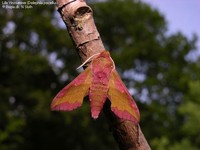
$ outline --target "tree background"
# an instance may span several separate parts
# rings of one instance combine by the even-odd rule
[[[0,38],[1,42],[0,47],[0,150],[27,149],[65,149],[80,150],[85,149],[89,150],[98,149],[119,149],[109,130],[106,119],[102,113],[99,119],[94,121],[90,116],[89,104],[86,99],[82,107],[72,112],[51,112],[49,107],[52,100],[56,93],[77,76],[76,67],[80,65],[80,62],[74,47],[65,27],[62,27],[60,17],[54,5],[38,5],[30,9],[0,9],[0,16],[1,20],[0,25]],[[196,50],[197,35],[190,39],[181,33],[166,34],[167,30],[167,24],[165,19],[158,10],[152,8],[148,5],[139,1],[114,1],[110,0],[105,2],[88,2],[93,9],[96,24],[106,48],[110,51],[119,72],[123,80],[136,100],[141,113],[141,128],[152,149],[157,150],[180,150],[184,149],[197,150],[200,146],[200,116],[200,59],[194,61],[187,58],[188,54]]]

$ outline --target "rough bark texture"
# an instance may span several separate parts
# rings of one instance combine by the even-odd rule
[[[58,8],[59,13],[61,14],[62,18],[66,25],[69,33],[75,45],[79,55],[82,63],[86,60],[91,56],[97,53],[99,53],[105,50],[104,46],[95,25],[93,18],[93,13],[91,8],[86,4],[84,0],[57,0]],[[121,150],[151,150],[139,126],[134,124],[133,122],[121,120],[112,113],[110,109],[110,104],[107,100],[104,106],[104,112],[107,118],[109,125],[114,137],[118,143]],[[89,65],[89,61],[85,66]]]
[[[57,0],[58,6],[58,10],[61,14],[62,18],[66,25],[69,33],[75,45],[82,62],[83,63],[86,59],[95,54],[101,52],[105,49],[103,45],[102,41],[98,32],[95,25],[92,14],[92,9],[86,4],[84,0]]]

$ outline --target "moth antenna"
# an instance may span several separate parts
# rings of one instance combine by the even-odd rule
[[[75,69],[77,70],[84,66],[87,62],[88,62],[95,56],[100,54],[101,53],[97,53],[91,56],[84,62],[78,67]]]

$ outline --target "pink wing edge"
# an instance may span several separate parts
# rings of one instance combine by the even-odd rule
[[[75,109],[81,106],[83,104],[79,102],[73,103],[65,102],[56,106],[52,107],[51,108],[52,111],[70,111]]]
[[[79,99],[82,99],[81,102],[78,101],[74,103],[66,102],[61,103],[55,106],[53,105],[63,97],[65,96],[65,94],[69,88],[73,86],[77,86],[83,84],[83,83],[88,76],[87,73],[90,73],[90,69],[88,68],[86,69],[80,74],[71,82],[66,86],[59,92],[58,93],[54,98],[51,104],[51,110],[54,111],[70,111],[75,109],[81,106],[83,102],[83,98],[87,95],[88,95],[88,92],[85,92],[85,95]],[[89,92],[89,88],[88,86],[88,90]]]
[[[120,110],[116,107],[111,107],[111,109],[114,113],[117,116],[122,119],[129,120],[129,121],[133,121],[135,123],[133,124],[138,124],[140,120],[140,115],[139,110],[131,95],[130,94],[122,81],[116,70],[115,69],[112,73],[116,80],[117,80],[116,89],[120,90],[119,91],[127,94],[128,101],[129,101],[131,106],[134,110],[134,111],[138,117],[139,118],[136,118],[127,111],[125,110]],[[111,97],[108,96],[109,100],[110,98],[111,104],[112,102]]]
[[[111,108],[111,109],[114,113],[115,115],[122,119],[127,120],[134,122],[134,124],[138,124],[139,122],[136,118],[131,115],[128,111],[122,111],[118,109],[115,107]]]

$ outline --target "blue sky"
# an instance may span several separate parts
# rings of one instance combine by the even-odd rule
[[[166,20],[167,20],[169,33],[173,33],[179,31],[180,31],[190,39],[195,32],[199,38],[198,41],[197,45],[198,47],[198,54],[200,55],[200,12],[200,0],[141,0],[151,5],[152,7],[157,9],[164,15]]]
[[[174,33],[179,31],[181,32],[189,38],[191,38],[194,33],[197,34],[198,38],[197,47],[198,51],[197,54],[199,55],[196,55],[196,53],[192,53],[191,57],[195,60],[196,60],[197,56],[200,56],[200,0],[140,0],[149,4],[154,8],[158,9],[160,13],[164,15],[166,20],[168,24],[168,32],[170,33]],[[63,24],[64,28],[65,28],[64,22]],[[101,1],[106,1],[104,0],[98,0]]]

